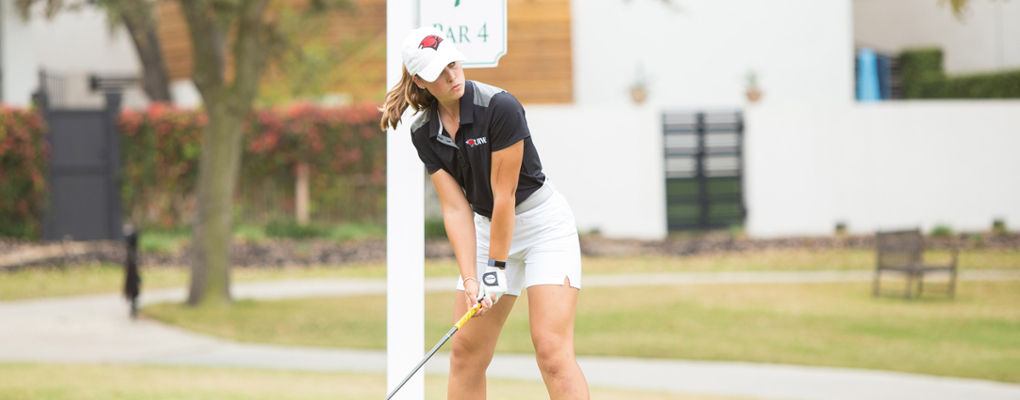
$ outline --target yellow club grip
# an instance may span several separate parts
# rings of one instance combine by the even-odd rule
[[[455,325],[458,330],[480,309],[481,305],[480,303],[474,306],[470,309],[467,312]]]

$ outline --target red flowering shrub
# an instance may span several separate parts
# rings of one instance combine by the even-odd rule
[[[323,173],[342,174],[369,174],[374,183],[382,183],[384,176],[385,135],[372,125],[382,116],[373,104],[365,104],[333,109],[323,108],[307,104],[297,104],[284,108],[257,111],[250,121],[246,139],[245,174],[267,175],[279,173],[280,168],[292,169],[300,160],[308,163],[312,169]]]
[[[169,226],[177,225],[179,216],[187,212],[186,207],[189,194],[193,192],[197,179],[197,169],[201,152],[202,132],[207,120],[205,115],[196,111],[178,109],[160,104],[155,104],[143,112],[124,111],[119,119],[123,168],[121,189],[123,203],[132,220],[139,222],[157,222]]]
[[[381,115],[374,105],[364,104],[338,108],[326,108],[305,104],[297,104],[284,108],[257,110],[246,120],[238,203],[242,219],[264,220],[288,214],[293,208],[294,169],[299,162],[308,163],[310,172],[311,212],[320,214],[317,220],[378,219],[382,217],[385,191],[385,134],[375,127]],[[124,167],[123,198],[127,209],[136,223],[173,226],[185,223],[193,210],[192,201],[201,149],[203,127],[207,121],[203,112],[180,110],[163,106],[155,106],[143,112],[125,111],[120,118]]]
[[[46,185],[46,169],[49,157],[49,148],[45,138],[45,125],[41,116],[34,110],[21,110],[3,106],[0,110],[0,236],[11,236],[32,238],[37,237],[40,232],[40,217],[45,205]]]

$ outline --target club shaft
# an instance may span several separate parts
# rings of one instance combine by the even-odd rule
[[[390,400],[403,385],[410,380],[413,375],[442,347],[459,328],[455,326],[446,334],[440,342],[436,344],[428,354],[417,365],[393,390],[386,398],[386,400]]]
[[[470,319],[481,306],[477,305],[471,308],[443,338],[440,342],[435,345],[431,350],[417,365],[389,394],[386,398],[386,400],[390,400],[403,385],[410,380],[410,379],[453,335],[456,331],[460,329],[466,321]]]

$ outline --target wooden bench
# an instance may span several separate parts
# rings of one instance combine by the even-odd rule
[[[950,263],[939,265],[927,264],[923,262],[924,240],[920,229],[885,232],[878,232],[876,237],[877,262],[873,288],[873,296],[879,296],[881,274],[885,271],[904,274],[906,279],[904,298],[911,299],[915,279],[917,284],[917,297],[923,292],[923,278],[926,273],[948,273],[950,277],[948,284],[947,293],[950,298],[954,297],[957,274],[957,263],[959,248],[958,243],[954,242],[952,249],[952,257]]]

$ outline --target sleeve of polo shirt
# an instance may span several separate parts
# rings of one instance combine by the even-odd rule
[[[412,132],[412,142],[417,151],[419,157],[427,169],[429,176],[441,169],[441,163],[438,157],[429,146],[428,143],[422,142],[429,139],[426,137],[421,137],[421,135],[416,135]]]
[[[494,96],[490,102],[491,114],[488,133],[491,152],[495,152],[508,147],[530,136],[530,132],[528,128],[523,107],[515,97],[505,91]]]

